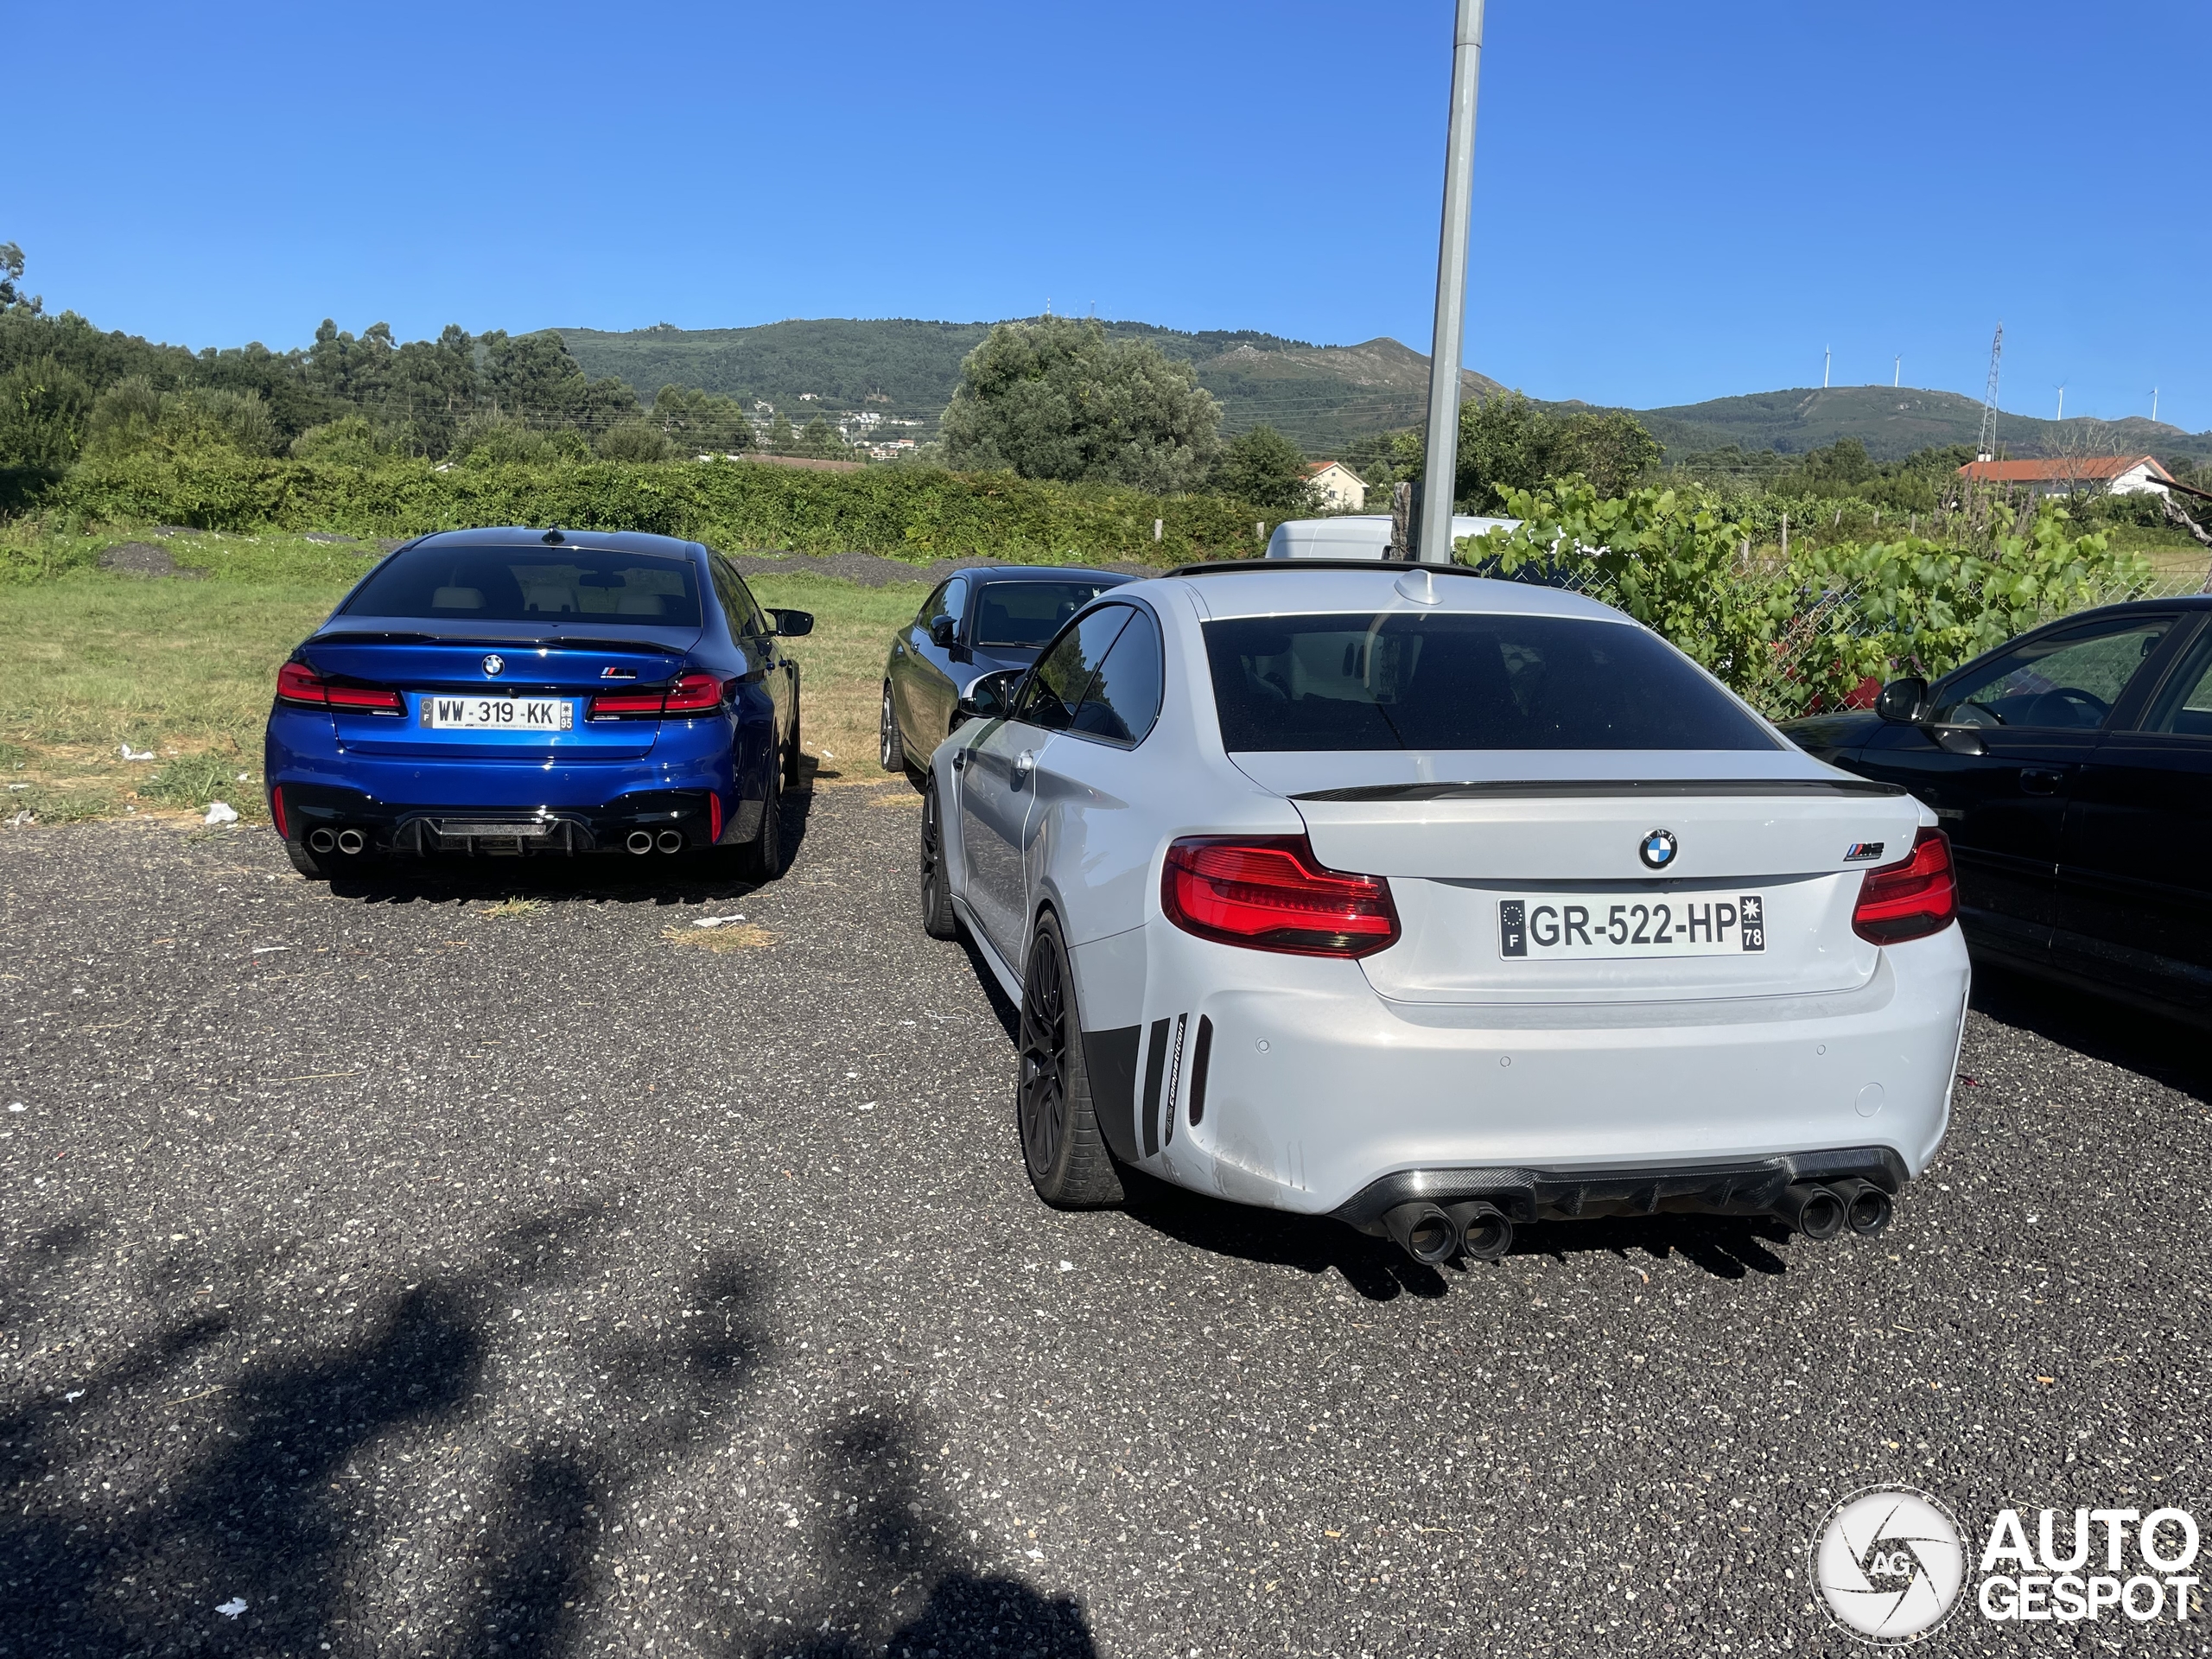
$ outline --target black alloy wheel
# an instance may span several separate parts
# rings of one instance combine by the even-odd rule
[[[754,838],[741,849],[741,870],[746,878],[764,882],[783,875],[786,863],[782,827],[782,766],[772,764],[768,770],[768,789],[759,830]]]
[[[900,730],[897,721],[893,690],[887,680],[883,686],[880,717],[879,750],[880,766],[884,771],[895,772],[907,770]]]
[[[1028,1174],[1039,1197],[1056,1208],[1090,1207],[1117,1202],[1123,1197],[1122,1184],[1095,1120],[1082,1046],[1080,1024],[1064,944],[1054,916],[1041,916],[1028,958],[1020,1014],[1017,1121]]]
[[[944,865],[938,785],[933,773],[925,784],[919,841],[919,889],[923,930],[931,938],[949,940],[958,937],[958,923],[952,904]]]

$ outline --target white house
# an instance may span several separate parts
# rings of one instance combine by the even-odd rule
[[[2080,490],[2100,491],[2113,494],[2149,493],[2167,494],[2175,480],[2154,456],[2145,454],[2132,456],[2060,457],[2029,460],[1977,461],[1958,467],[1961,476],[1982,481],[2025,485],[2037,493],[2069,493]]]
[[[1310,461],[1304,469],[1306,480],[1315,489],[1319,503],[1329,510],[1357,513],[1363,511],[1366,502],[1366,485],[1338,461]]]

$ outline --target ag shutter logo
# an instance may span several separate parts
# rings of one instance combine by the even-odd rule
[[[1950,1511],[1931,1495],[1910,1487],[1889,1486],[1863,1490],[1845,1498],[1831,1511],[1814,1546],[1811,1575],[1830,1618],[1846,1632],[1874,1646],[1901,1646],[1921,1640],[1939,1628],[1959,1604],[1967,1563],[1963,1535]]]
[[[1673,862],[1678,853],[1678,841],[1674,832],[1662,829],[1654,829],[1647,833],[1639,844],[1638,855],[1646,867],[1655,870],[1668,868]]]

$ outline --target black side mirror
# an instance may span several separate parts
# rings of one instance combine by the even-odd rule
[[[1874,703],[1875,713],[1886,722],[1911,723],[1923,718],[1926,708],[1929,688],[1925,679],[1916,677],[1906,677],[1891,681],[1883,686]]]
[[[957,625],[955,620],[949,615],[940,613],[931,619],[928,626],[929,636],[933,645],[941,649],[950,650],[955,645]]]
[[[1006,670],[982,676],[971,683],[957,702],[957,713],[964,718],[1001,719],[1011,714],[1016,689],[1023,671]]]
[[[775,636],[784,638],[804,638],[813,631],[815,620],[812,613],[799,610],[772,607],[766,610]]]

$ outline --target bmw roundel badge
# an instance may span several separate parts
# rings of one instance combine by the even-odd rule
[[[1642,862],[1648,868],[1656,870],[1665,869],[1672,864],[1678,852],[1678,842],[1674,832],[1662,829],[1656,829],[1648,832],[1639,844],[1638,854]]]
[[[482,661],[482,669],[486,677],[496,677],[503,671],[505,665],[504,657],[497,653],[486,655]]]

